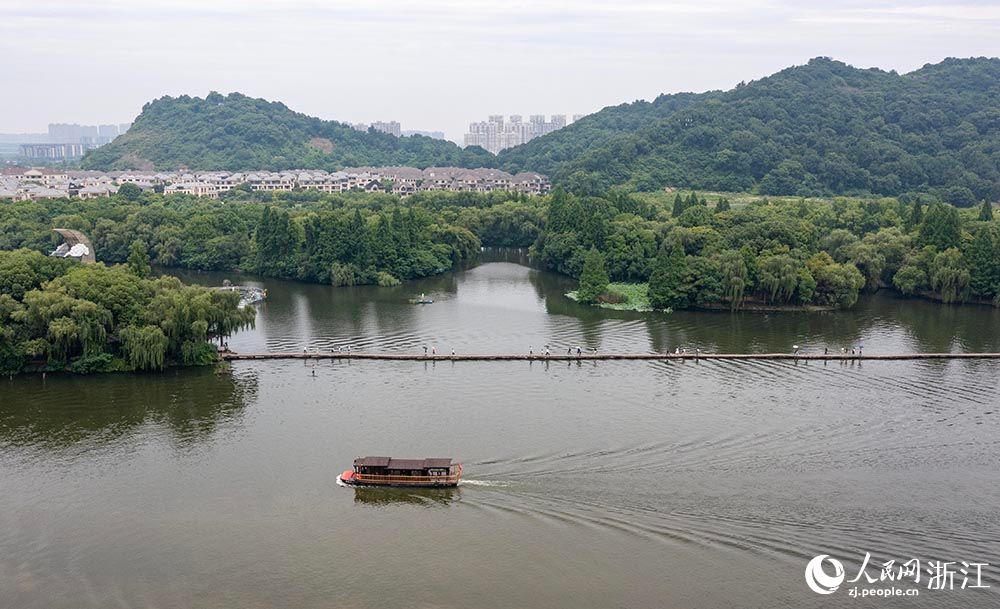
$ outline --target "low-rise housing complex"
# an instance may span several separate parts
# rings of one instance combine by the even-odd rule
[[[41,168],[11,167],[0,170],[0,198],[20,200],[33,200],[70,197],[70,173],[61,169]]]
[[[213,198],[244,184],[254,191],[274,192],[309,189],[330,193],[354,192],[389,193],[404,197],[426,191],[468,192],[485,193],[498,191],[540,195],[551,191],[547,176],[532,172],[513,174],[497,169],[468,169],[452,167],[435,167],[424,169],[409,167],[356,167],[334,172],[319,170],[296,170],[280,172],[234,172],[216,171],[194,172],[164,172],[118,171],[110,172],[61,170],[46,168],[9,167],[0,172],[0,198],[23,200],[69,197],[92,198],[114,194],[122,184],[133,184],[144,190],[161,190],[166,194],[180,194]]]

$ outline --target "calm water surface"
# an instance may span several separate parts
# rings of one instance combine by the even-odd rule
[[[1000,365],[993,362],[867,362],[860,364],[773,362],[557,362],[237,362],[230,377],[192,369],[156,375],[22,377],[0,383],[0,608],[142,607],[490,607],[996,607],[1000,598]],[[466,353],[595,347],[603,351],[787,351],[793,343],[812,351],[863,344],[866,352],[1000,350],[1000,316],[992,309],[942,306],[876,295],[849,312],[822,314],[631,314],[580,307],[564,298],[568,280],[525,267],[515,252],[499,252],[487,264],[396,288],[345,288],[262,279],[270,298],[259,310],[257,328],[229,340],[234,351],[325,349],[347,345],[367,351],[420,352],[424,345]],[[917,598],[852,599],[848,585],[826,597],[807,589],[803,568],[818,553],[840,558],[852,579],[867,551],[875,563],[912,558],[990,563],[982,578],[990,590],[927,591],[925,572]],[[334,479],[357,455],[453,456],[464,463],[466,481],[452,492],[340,488]],[[188,274],[184,279],[218,285],[223,274]],[[430,307],[406,303],[422,291],[436,299]]]

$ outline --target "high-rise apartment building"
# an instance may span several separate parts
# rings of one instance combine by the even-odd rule
[[[123,124],[88,125],[70,124],[48,124],[48,142],[54,144],[84,144],[90,146],[95,146],[110,143],[119,135],[126,132],[132,123]]]
[[[0,154],[21,156],[31,158],[79,158],[86,151],[111,142],[119,135],[123,134],[131,127],[131,123],[96,125],[54,123],[48,125],[48,130],[44,133],[0,134]]]
[[[390,121],[386,122],[380,121],[372,122],[372,128],[379,132],[388,133],[397,137],[401,137],[401,126],[399,122],[395,121]]]
[[[369,128],[379,132],[388,133],[397,137],[401,137],[402,135],[401,124],[396,121],[376,121],[370,124],[360,123],[349,124],[357,131],[367,132]]]
[[[109,143],[115,139],[119,134],[119,127],[115,123],[110,125],[99,125],[97,138],[95,143],[102,145]]]
[[[551,120],[547,122],[545,115],[530,115],[527,123],[523,121],[523,115],[510,115],[507,121],[503,115],[490,115],[487,121],[470,123],[469,132],[464,135],[464,146],[480,146],[495,155],[504,149],[526,143],[532,139],[552,132],[567,125],[566,115],[552,115]]]
[[[81,143],[82,131],[81,126],[77,124],[49,124],[48,129],[50,143]]]

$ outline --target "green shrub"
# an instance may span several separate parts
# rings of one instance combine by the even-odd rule
[[[342,264],[338,262],[334,262],[331,266],[330,271],[330,280],[332,285],[336,287],[348,286],[352,286],[359,283],[356,267],[350,264]]]
[[[124,370],[126,366],[123,360],[115,357],[109,353],[101,353],[95,355],[85,356],[78,359],[71,365],[71,372],[78,374],[88,374],[112,372]]]
[[[380,270],[377,274],[377,284],[382,287],[391,287],[396,286],[401,284],[401,281],[389,273]]]
[[[601,304],[625,304],[629,302],[629,298],[628,295],[611,291],[608,291],[598,297],[597,302]]]

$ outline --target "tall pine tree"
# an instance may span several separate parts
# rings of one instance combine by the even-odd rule
[[[919,234],[919,242],[922,246],[931,245],[941,251],[958,247],[961,239],[961,220],[958,210],[953,206],[939,201],[932,204],[924,215]]]
[[[918,197],[914,200],[907,225],[908,230],[912,230],[914,228],[920,227],[923,221],[923,204],[921,199]]]
[[[965,255],[970,272],[969,285],[973,294],[981,298],[992,298],[997,295],[1000,288],[1000,232],[995,225],[989,225],[979,230]]]
[[[687,275],[687,266],[684,248],[678,237],[669,247],[666,243],[661,247],[655,262],[649,281],[648,293],[651,305],[655,309],[681,309],[688,306],[689,300],[685,283]]]
[[[258,273],[275,276],[290,276],[294,273],[296,265],[295,260],[297,245],[297,239],[293,231],[290,216],[287,210],[279,209],[275,210],[268,206],[264,208],[256,230],[256,269]]]
[[[980,207],[979,220],[989,222],[993,220],[993,213],[991,204],[986,200],[984,199]]]
[[[577,295],[579,302],[590,303],[597,302],[600,296],[606,292],[609,280],[604,261],[604,257],[596,248],[592,247],[585,260],[581,275]]]
[[[348,259],[347,261],[354,264],[358,269],[362,270],[367,269],[371,262],[371,243],[370,234],[365,220],[361,215],[360,210],[356,209],[350,221],[347,234],[347,247],[346,255]]]
[[[679,217],[683,212],[685,208],[684,200],[679,192],[675,196],[674,203],[673,201],[672,217]]]

